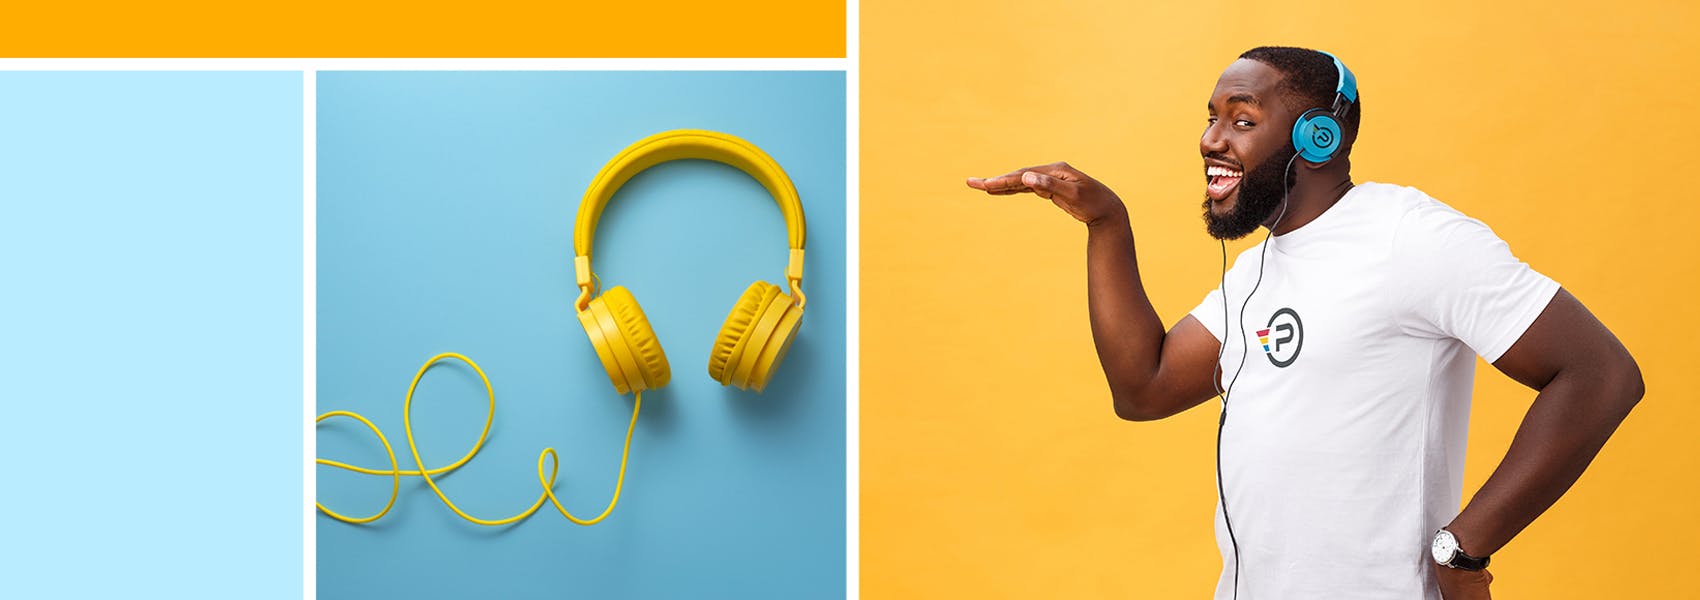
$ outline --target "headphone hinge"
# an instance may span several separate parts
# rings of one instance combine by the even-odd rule
[[[800,283],[803,275],[804,257],[804,250],[800,248],[794,248],[789,250],[789,258],[786,270],[786,279],[789,283],[789,290],[799,308],[803,307],[807,301],[801,291]]]
[[[1352,102],[1346,99],[1344,93],[1337,93],[1331,111],[1334,116],[1343,123],[1345,117],[1345,113],[1349,111],[1350,106]]]
[[[574,258],[575,279],[580,292],[579,296],[575,301],[575,306],[579,312],[588,309],[589,302],[595,291],[589,257],[581,255]]]

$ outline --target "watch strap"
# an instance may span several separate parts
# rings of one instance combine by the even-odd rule
[[[1452,557],[1447,566],[1464,570],[1473,571],[1479,571],[1485,569],[1489,564],[1491,557],[1476,557],[1466,554],[1461,547],[1454,552]]]

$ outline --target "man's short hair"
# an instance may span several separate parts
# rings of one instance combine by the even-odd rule
[[[1279,88],[1294,108],[1301,112],[1310,108],[1330,109],[1335,98],[1340,75],[1331,58],[1326,54],[1315,50],[1294,47],[1262,46],[1243,52],[1238,58],[1254,60],[1268,65],[1284,75]],[[1340,119],[1344,137],[1341,154],[1347,154],[1355,140],[1359,128],[1362,96],[1360,91],[1359,97]]]

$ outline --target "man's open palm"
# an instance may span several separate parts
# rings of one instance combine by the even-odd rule
[[[1126,214],[1120,198],[1101,183],[1063,162],[1052,164],[1025,168],[992,178],[967,178],[967,186],[995,195],[1010,195],[1020,193],[1032,193],[1049,200],[1082,223],[1094,225],[1108,218]]]

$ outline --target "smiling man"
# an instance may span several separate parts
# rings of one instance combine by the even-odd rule
[[[1569,489],[1644,392],[1639,369],[1625,348],[1574,296],[1515,257],[1490,228],[1411,187],[1351,180],[1350,159],[1362,111],[1353,74],[1326,52],[1263,46],[1242,54],[1221,76],[1208,102],[1209,120],[1199,144],[1205,178],[1204,217],[1208,234],[1225,241],[1268,227],[1264,242],[1240,254],[1218,288],[1166,332],[1142,287],[1127,207],[1109,188],[1062,162],[966,183],[991,194],[1033,193],[1051,201],[1088,227],[1088,302],[1094,341],[1118,417],[1139,422],[1164,418],[1221,397],[1216,530],[1224,567],[1214,596],[1220,600],[1285,598],[1426,599],[1488,598],[1488,559]],[[1460,512],[1465,445],[1476,355],[1538,393],[1497,469]]]

